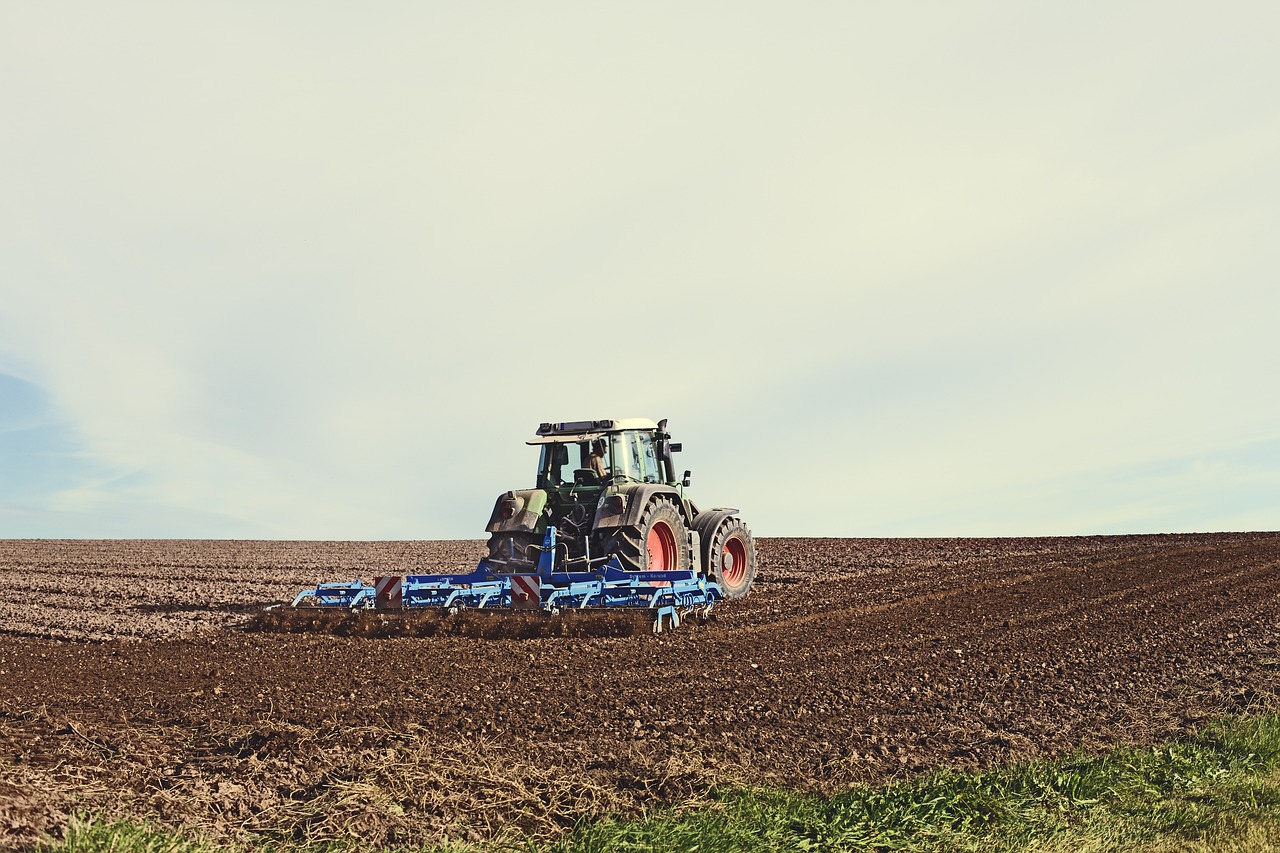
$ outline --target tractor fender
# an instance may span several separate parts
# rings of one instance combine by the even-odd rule
[[[710,548],[716,532],[725,521],[736,516],[739,511],[737,508],[712,508],[698,512],[693,521],[693,530],[698,533],[700,540],[700,552],[697,556],[700,561],[700,571],[705,573],[710,565]]]
[[[507,492],[497,498],[486,529],[490,533],[525,532],[538,532],[548,498],[548,493],[541,489],[527,489]],[[506,517],[509,508],[511,517]]]
[[[680,513],[685,515],[684,504],[679,493],[674,487],[663,484],[625,484],[604,490],[594,516],[593,529],[634,526],[639,524],[645,508],[654,497],[659,495],[670,496]],[[625,506],[620,514],[610,506],[609,498],[619,493],[625,497]]]

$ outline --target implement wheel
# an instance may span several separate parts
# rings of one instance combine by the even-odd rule
[[[617,555],[624,569],[635,571],[668,571],[689,569],[688,538],[687,528],[681,514],[671,502],[663,498],[655,498],[647,507],[638,526],[622,528],[614,535],[607,552]]]
[[[757,567],[757,556],[753,537],[748,527],[738,518],[728,518],[717,528],[710,544],[708,570],[709,578],[719,584],[727,599],[741,598],[747,594],[754,579]]]

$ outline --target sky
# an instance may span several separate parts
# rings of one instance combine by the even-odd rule
[[[1280,6],[1267,2],[955,2],[346,3],[0,2],[0,538],[478,539],[497,494],[533,485],[537,450],[524,444],[541,421],[625,417],[668,418],[699,504],[736,507],[761,536],[1016,536],[1280,529],[1280,239]]]

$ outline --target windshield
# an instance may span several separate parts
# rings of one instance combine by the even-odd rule
[[[663,482],[661,471],[652,434],[647,432],[628,431],[610,435],[613,465],[611,474],[633,482],[656,483]]]

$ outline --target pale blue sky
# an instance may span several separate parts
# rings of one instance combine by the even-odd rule
[[[1270,3],[561,3],[71,3],[3,4],[0,40],[0,537],[477,538],[496,493],[532,484],[535,453],[522,444],[541,420],[629,416],[669,418],[701,503],[738,506],[760,535],[1025,535],[1280,528],[1280,398],[1276,394],[1280,200],[1280,8]]]

